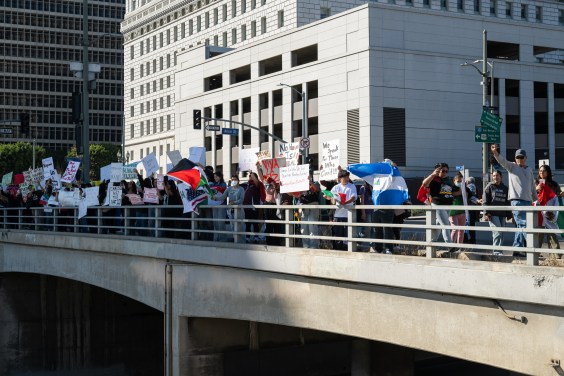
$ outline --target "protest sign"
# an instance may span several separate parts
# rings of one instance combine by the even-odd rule
[[[293,143],[279,143],[279,151],[278,156],[286,158],[286,166],[298,165],[299,157],[300,156],[299,149],[299,145],[298,141]]]
[[[33,184],[36,185],[40,185],[44,180],[44,172],[42,167],[39,167],[35,169],[30,171],[31,173],[31,179]]]
[[[204,147],[190,147],[189,150],[189,155],[188,159],[193,162],[195,163],[199,163],[203,165],[207,164],[206,163],[206,148]]]
[[[30,192],[30,190],[28,188],[29,184],[27,184],[23,183],[19,185],[19,189],[21,193],[21,196],[25,198]]]
[[[338,169],[340,157],[340,140],[336,140],[328,141],[322,143],[321,157],[320,166],[320,175],[319,180],[333,180],[337,178],[338,174]]]
[[[77,218],[79,219],[83,217],[87,214],[87,204],[85,200],[83,199],[82,201],[81,199],[78,205],[78,214]]]
[[[74,180],[77,172],[80,165],[80,161],[69,161],[68,165],[63,175],[62,176],[60,181],[63,183],[72,183]]]
[[[133,205],[144,205],[144,203],[142,199],[139,194],[126,194],[125,196],[128,198],[132,206]]]
[[[6,187],[12,183],[13,172],[11,172],[4,175],[3,174],[2,181],[2,186],[5,187]]]
[[[150,177],[154,174],[152,173],[158,172],[159,168],[159,166],[155,153],[151,153],[146,156],[146,157],[142,159],[142,162],[146,171],[146,177]]]
[[[54,175],[52,175],[52,185],[54,190],[56,191],[60,189],[61,187],[61,177],[56,171]]]
[[[256,172],[257,171],[256,167],[257,157],[256,153],[260,152],[259,151],[259,147],[254,147],[256,148],[239,149],[239,171],[247,171],[251,170]]]
[[[167,155],[173,165],[174,166],[178,164],[182,158],[180,151],[176,150],[172,150],[174,151],[169,151],[168,150]]]
[[[271,178],[278,183],[280,182],[280,168],[285,166],[285,162],[286,164],[285,158],[273,158],[271,159],[266,159],[262,160],[261,165],[261,169],[263,176],[263,181],[265,181],[269,178]]]
[[[108,181],[110,180],[111,172],[111,164],[108,165],[100,168],[100,179],[103,181]]]
[[[122,190],[120,186],[116,186],[110,185],[109,187],[108,185],[109,206],[113,207],[117,207],[121,206],[122,200]]]
[[[85,202],[87,206],[97,206],[99,205],[99,201],[98,197],[99,193],[99,186],[94,186],[96,187],[89,187],[84,189],[85,197],[83,201]]]
[[[285,167],[280,168],[280,193],[285,193],[307,191],[309,188],[309,164],[298,165]]]
[[[110,182],[121,182],[122,179],[123,181],[123,167],[122,163],[111,163],[110,166]]]
[[[124,165],[123,168],[123,180],[129,181],[138,179],[137,173],[135,171],[137,164],[138,163],[134,163],[132,164]]]
[[[53,177],[56,173],[54,166],[53,158],[51,157],[47,157],[49,158],[42,159],[43,173],[44,174],[43,179],[45,180],[52,179]]]
[[[144,188],[143,202],[146,203],[158,204],[159,202],[157,190],[156,188]]]
[[[23,171],[24,180],[23,185],[24,183],[27,187],[28,186],[33,184],[31,174],[31,170],[27,170],[29,171]]]
[[[272,157],[270,151],[266,150],[262,150],[257,153],[256,152],[257,157],[257,161],[260,162],[265,159],[271,159]]]
[[[156,185],[158,190],[164,190],[164,178],[163,174],[158,174],[157,176]]]
[[[63,190],[58,193],[58,199],[60,206],[64,207],[77,206],[79,206],[78,205],[80,201],[80,192],[78,189],[70,191]]]

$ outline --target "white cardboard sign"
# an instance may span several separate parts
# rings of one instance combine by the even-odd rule
[[[333,180],[337,178],[338,174],[338,169],[340,157],[340,139],[335,139],[337,140],[326,141],[322,143],[321,157],[320,166],[320,175],[319,180]]]
[[[309,164],[302,164],[304,165],[289,166],[280,168],[280,192],[285,193],[307,191],[309,188]]]

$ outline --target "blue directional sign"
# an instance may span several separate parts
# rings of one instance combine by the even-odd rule
[[[239,129],[237,128],[224,128],[226,127],[222,128],[222,134],[226,135],[237,136],[239,135]]]

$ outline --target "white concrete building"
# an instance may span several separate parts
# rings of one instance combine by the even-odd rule
[[[482,30],[488,30],[488,60],[494,63],[494,101],[504,122],[501,131],[501,148],[510,156],[519,146],[528,150],[531,159],[549,159],[552,168],[564,169],[564,65],[561,60],[564,47],[564,4],[553,2],[519,3],[426,1],[421,2],[373,3],[342,12],[358,3],[284,1],[268,3],[248,1],[191,2],[183,7],[181,2],[151,2],[127,14],[123,27],[126,38],[126,148],[134,160],[155,150],[161,166],[167,165],[166,150],[180,149],[185,156],[189,146],[205,145],[208,149],[207,162],[228,173],[235,172],[239,147],[273,147],[272,142],[257,131],[246,128],[236,137],[193,129],[192,109],[202,109],[204,116],[240,121],[266,130],[289,142],[301,138],[301,97],[289,88],[276,85],[283,83],[308,93],[310,152],[316,165],[320,142],[341,139],[341,164],[392,158],[402,167],[405,176],[422,176],[438,161],[469,167],[473,175],[481,172],[481,144],[473,141],[482,110],[481,75],[460,63],[473,61],[482,57]]]

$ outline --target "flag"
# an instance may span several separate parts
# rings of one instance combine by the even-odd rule
[[[409,200],[408,188],[404,179],[401,175],[399,169],[386,162],[381,163],[361,164],[356,164],[348,166],[348,170],[353,174],[363,179],[373,186],[372,196],[374,205],[400,205]]]
[[[338,196],[335,196],[331,191],[327,190],[324,190],[322,191],[325,196],[333,198],[336,202],[341,203],[346,201],[346,194],[344,193],[338,193]]]
[[[212,193],[205,175],[199,166],[184,157],[176,166],[167,173],[168,176],[171,176],[185,183],[190,185],[196,191],[199,187],[203,187],[209,194],[213,194]]]
[[[208,195],[205,191],[201,190],[196,190],[192,189],[187,183],[182,183],[178,185],[178,189],[184,206],[184,213],[195,211],[197,212],[198,205],[202,204],[208,199]]]

